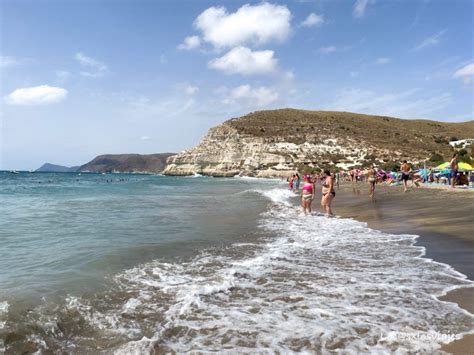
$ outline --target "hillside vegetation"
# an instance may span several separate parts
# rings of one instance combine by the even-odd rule
[[[474,121],[458,123],[451,123],[426,120],[411,120],[346,112],[316,111],[311,111],[292,109],[273,110],[254,112],[239,118],[230,120],[226,122],[240,133],[276,140],[283,138],[285,141],[300,144],[308,140],[317,140],[319,135],[323,141],[326,137],[349,138],[353,141],[355,149],[358,144],[368,144],[391,151],[401,152],[403,157],[412,160],[423,160],[431,158],[438,161],[449,159],[454,149],[449,145],[449,141],[470,138],[474,138]]]

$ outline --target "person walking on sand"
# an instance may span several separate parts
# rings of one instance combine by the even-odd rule
[[[353,169],[351,169],[350,172],[350,177],[351,183],[354,183],[355,174],[355,170]]]
[[[311,208],[312,202],[314,199],[315,190],[315,186],[313,182],[311,180],[311,176],[309,175],[304,175],[303,178],[303,183],[301,193],[301,203],[303,210],[304,214],[311,213]]]
[[[325,170],[324,173],[325,176],[324,181],[322,185],[322,192],[321,205],[325,210],[327,218],[333,216],[333,211],[332,213],[331,205],[332,201],[336,194],[335,195],[334,186],[334,180],[329,170]]]
[[[377,173],[374,166],[373,166],[369,168],[367,175],[368,181],[370,188],[369,196],[373,199],[371,200],[375,200],[375,193],[376,177]]]
[[[403,182],[404,188],[404,192],[407,192],[408,184],[407,186],[408,179],[409,181],[410,174],[412,170],[410,166],[407,162],[407,160],[404,160],[400,168],[401,174],[401,178]]]
[[[451,174],[451,187],[454,189],[457,181],[458,169],[458,160],[457,162],[458,152],[454,153],[453,157],[450,162]]]

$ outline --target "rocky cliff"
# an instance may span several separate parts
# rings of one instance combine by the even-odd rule
[[[155,173],[161,173],[166,165],[166,159],[175,154],[173,153],[163,153],[161,154],[151,154],[147,155],[133,154],[115,154],[99,155],[87,164],[81,166],[77,171],[84,172],[132,172]]]
[[[255,112],[240,118],[229,120],[218,126],[211,129],[198,145],[175,156],[168,158],[164,175],[189,175],[198,174],[216,176],[228,176],[241,175],[265,177],[272,176],[284,176],[295,171],[307,171],[334,166],[345,168],[356,166],[361,167],[373,164],[384,167],[398,163],[402,158],[416,162],[428,159],[434,155],[448,157],[453,151],[448,141],[474,137],[474,121],[459,123],[448,123],[424,120],[404,120],[395,118],[340,112],[310,111],[290,109]]]

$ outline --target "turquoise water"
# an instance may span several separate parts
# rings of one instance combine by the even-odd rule
[[[224,181],[216,179],[177,178],[147,175],[117,174],[26,173],[14,174],[3,172],[0,176],[0,238],[2,242],[0,249],[0,297],[43,297],[61,293],[73,293],[79,290],[101,288],[106,276],[157,257],[178,257],[192,254],[202,247],[224,243],[256,229],[256,215],[265,209],[265,199],[250,199],[244,195],[232,195],[247,188],[253,184],[243,180]]]
[[[381,233],[353,219],[327,218],[320,214],[304,215],[297,204],[298,198],[280,181],[244,178],[172,177],[127,174],[19,173],[0,172],[0,353],[90,353],[139,354],[195,352],[286,353],[332,353],[343,349],[351,353],[435,353],[443,343],[453,340],[474,329],[474,316],[454,304],[439,301],[437,297],[454,288],[473,286],[473,282],[449,266],[424,258],[424,248],[415,244],[417,236]]]

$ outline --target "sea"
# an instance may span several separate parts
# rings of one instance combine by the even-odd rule
[[[473,282],[449,266],[426,258],[424,247],[415,244],[416,235],[389,234],[368,228],[366,224],[349,218],[328,218],[317,212],[307,216],[301,212],[296,194],[288,190],[285,182],[275,179],[191,177],[126,174],[0,172],[0,353],[91,353],[136,354],[200,352],[357,354],[362,353],[436,353],[442,345],[472,331],[474,323],[473,316],[453,303],[440,301],[438,297],[455,288],[473,286]]]

